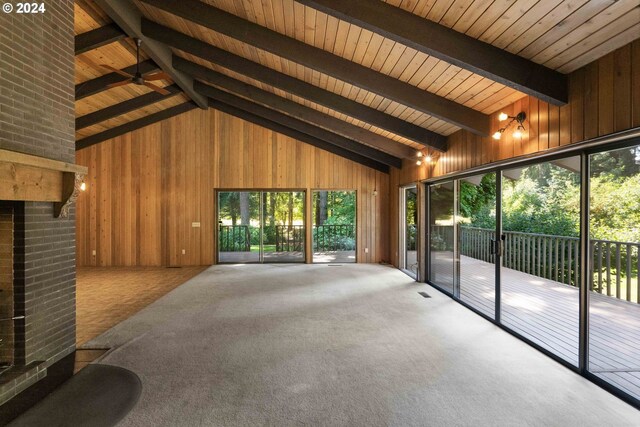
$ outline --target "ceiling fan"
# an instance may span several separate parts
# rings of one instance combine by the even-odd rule
[[[169,95],[170,92],[154,84],[149,81],[166,80],[172,79],[166,72],[160,72],[142,75],[139,70],[140,62],[140,47],[142,43],[141,39],[135,38],[136,46],[136,71],[133,75],[113,67],[105,64],[101,64],[101,67],[105,68],[113,72],[128,78],[125,80],[108,85],[107,87],[110,88],[122,86],[129,84],[135,84],[141,86],[145,86],[163,95]]]

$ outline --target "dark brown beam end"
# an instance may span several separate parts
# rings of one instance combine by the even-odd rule
[[[287,127],[304,133],[351,152],[371,159],[390,166],[401,168],[402,164],[402,160],[398,158],[327,130],[285,114],[216,88],[196,81],[194,85],[194,89],[201,94],[208,97],[251,113],[272,121],[279,123]]]
[[[106,90],[108,85],[125,80],[125,77],[117,73],[113,72],[76,85],[75,88],[75,97],[76,101],[98,93],[104,90]],[[151,60],[147,60],[140,63],[140,72],[143,74],[160,70],[156,63]],[[135,64],[120,70],[129,74],[134,74],[136,70],[136,66]]]
[[[298,2],[344,21],[366,29],[402,44],[530,95],[556,105],[565,105],[568,101],[568,81],[566,75],[484,42],[381,1],[359,0],[297,0]]]
[[[354,101],[246,59],[223,50],[159,24],[143,19],[142,26],[143,34],[190,54],[201,58],[243,75],[319,104],[413,141],[424,146],[429,146],[438,151],[445,152],[447,147],[446,137]],[[192,63],[174,55],[173,64],[175,68],[192,75],[196,74],[200,68],[193,67]]]
[[[76,118],[76,130],[82,129],[112,118],[119,116],[144,107],[169,98],[177,94],[182,93],[180,88],[175,84],[163,88],[171,93],[167,96],[154,91],[149,93],[108,107],[80,117]]]
[[[326,74],[419,111],[425,113],[479,135],[489,136],[490,122],[489,116],[480,112],[361,65],[256,24],[197,0],[142,0],[144,2],[180,17],[242,42]]]
[[[127,37],[126,33],[120,29],[120,27],[114,23],[107,25],[75,36],[75,56],[122,39]]]
[[[265,118],[216,100],[210,99],[209,103],[210,107],[271,130],[278,133],[285,135],[318,148],[379,171],[388,174],[389,172],[389,166],[368,158],[333,145],[323,140],[309,135]]]
[[[187,102],[150,115],[116,127],[97,134],[86,137],[76,142],[76,151],[122,135],[147,126],[189,111],[199,107],[194,102]]]

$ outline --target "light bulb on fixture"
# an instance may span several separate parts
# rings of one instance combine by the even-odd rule
[[[500,121],[504,121],[508,119],[509,117],[507,113],[501,112],[498,116],[498,120]]]
[[[86,183],[83,181],[80,185],[80,187],[79,187],[82,192],[86,191],[87,187]]]
[[[417,151],[417,154],[416,154],[418,158],[419,158],[423,157],[423,153],[421,151]]]
[[[422,161],[421,160],[417,160],[416,163],[416,165],[420,166],[422,163]]]
[[[513,136],[515,138],[521,138],[523,134],[522,133],[523,128],[521,126],[517,126],[519,127],[514,131]]]
[[[497,131],[492,135],[493,139],[498,140],[500,140],[501,136],[501,132],[499,131]]]
[[[425,158],[425,160],[427,163],[431,163],[432,159],[433,158],[429,155],[428,154]]]

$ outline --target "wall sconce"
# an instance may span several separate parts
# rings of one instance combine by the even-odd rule
[[[430,164],[433,160],[433,157],[429,154],[425,154],[421,151],[417,151],[416,156],[417,157],[416,164],[416,165],[420,166],[424,163]]]
[[[87,190],[87,185],[85,181],[83,180],[80,185],[79,189],[84,192],[85,191]]]
[[[510,116],[505,113],[501,112],[498,116],[498,120],[502,122],[511,119],[505,126],[501,128],[493,134],[493,138],[497,140],[501,138],[502,133],[506,131],[511,125],[514,121],[518,123],[515,131],[511,134],[516,138],[521,138],[525,130],[524,123],[526,119],[526,112],[521,112],[514,116]]]

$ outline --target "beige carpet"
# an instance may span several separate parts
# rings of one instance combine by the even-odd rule
[[[396,269],[374,265],[345,265],[339,268],[325,265],[229,265],[210,268],[91,342],[86,347],[117,346],[100,363],[121,366],[138,374],[144,387],[138,405],[121,421],[121,426],[238,426],[243,425],[432,426],[640,426],[640,412],[513,337],[428,286],[417,284]],[[416,292],[425,290],[433,297],[425,300]]]

